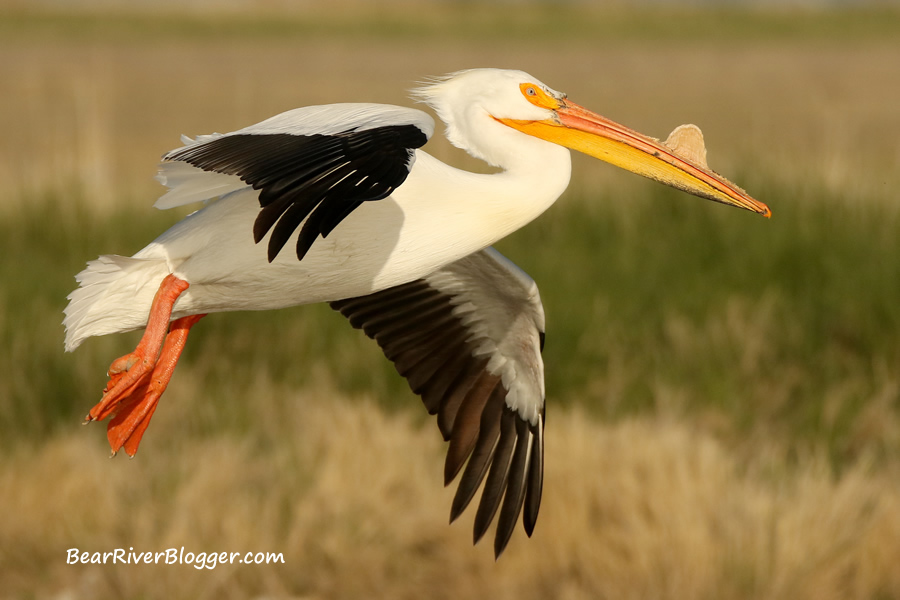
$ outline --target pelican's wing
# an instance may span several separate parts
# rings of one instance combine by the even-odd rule
[[[531,536],[540,506],[543,472],[544,380],[541,353],[544,335],[544,313],[535,281],[495,250],[489,248],[455,262],[422,279],[362,297],[332,302],[331,306],[347,317],[352,325],[374,338],[432,415],[437,413],[438,426],[449,446],[445,464],[445,485],[451,483],[467,460],[451,510],[451,522],[463,512],[487,475],[474,526],[474,542],[483,536],[500,506],[494,553],[498,556],[506,546],[524,504],[524,529]]]
[[[383,199],[404,182],[413,165],[416,149],[424,145],[433,132],[434,123],[430,116],[419,110],[380,104],[335,104],[294,109],[233,133],[202,136],[164,155],[159,179],[172,189],[156,203],[158,207],[165,208],[222,195],[249,185],[258,190],[261,209],[252,230],[257,243],[272,229],[268,245],[269,262],[274,259],[296,229],[303,223],[297,242],[297,256],[302,259],[318,235],[326,236],[348,215],[364,201]]]

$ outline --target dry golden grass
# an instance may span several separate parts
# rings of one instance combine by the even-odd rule
[[[822,456],[803,456],[787,467],[784,457],[763,452],[749,462],[737,461],[729,449],[688,423],[663,418],[630,420],[611,427],[596,423],[580,410],[551,412],[547,436],[547,465],[544,509],[532,540],[517,531],[508,552],[495,564],[487,544],[470,549],[471,514],[449,528],[446,523],[452,491],[440,488],[442,444],[432,424],[385,412],[366,398],[339,398],[325,382],[294,392],[261,380],[221,402],[253,395],[258,423],[252,436],[190,433],[183,425],[205,391],[191,386],[192,372],[186,371],[137,459],[109,461],[97,426],[17,449],[0,466],[0,574],[6,595],[34,597],[240,598],[245,597],[353,598],[362,597],[421,598],[711,598],[858,599],[900,597],[900,486],[896,468],[877,470],[862,460],[836,479]],[[183,565],[66,565],[67,549],[107,552],[121,547],[153,552],[182,547],[191,552],[252,551],[284,552],[284,565],[220,565],[210,571]]]

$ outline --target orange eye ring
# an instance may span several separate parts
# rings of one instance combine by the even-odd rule
[[[526,100],[536,106],[550,110],[554,110],[560,107],[559,102],[548,94],[538,85],[531,83],[524,83],[519,86],[522,93]]]

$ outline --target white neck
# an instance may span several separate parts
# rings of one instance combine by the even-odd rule
[[[562,147],[520,134],[525,139],[518,153],[511,154],[503,172],[492,174],[478,174],[460,170],[445,164],[422,151],[417,152],[415,165],[407,181],[392,195],[405,214],[402,237],[407,239],[399,247],[425,261],[421,267],[425,270],[436,268],[490,245],[526,225],[549,208],[568,186],[571,172],[570,152]]]

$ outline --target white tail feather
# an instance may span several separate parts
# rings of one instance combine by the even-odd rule
[[[145,326],[153,298],[162,280],[170,271],[165,260],[160,258],[133,258],[114,255],[102,255],[97,259],[89,262],[86,269],[75,276],[80,286],[69,295],[63,323],[66,329],[65,351],[73,351],[88,337],[128,331]]]

